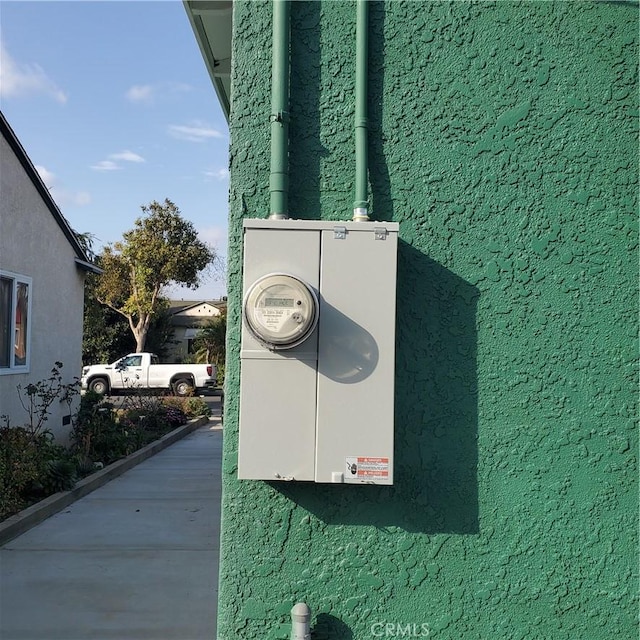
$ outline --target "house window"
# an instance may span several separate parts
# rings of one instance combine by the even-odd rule
[[[0,271],[0,374],[27,371],[29,366],[30,344],[31,279],[27,277]]]

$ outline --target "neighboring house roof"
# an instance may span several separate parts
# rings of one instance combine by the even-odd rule
[[[221,311],[225,310],[227,306],[227,299],[222,299],[220,300],[200,300],[196,301],[190,300],[169,300],[169,311],[170,315],[175,316],[179,314],[198,307],[202,305],[209,305]]]
[[[196,333],[190,333],[188,329],[205,327],[213,318],[218,318],[226,311],[227,303],[227,299],[206,301],[198,301],[170,300],[169,305],[170,323],[173,328],[187,328],[183,338],[195,337]],[[203,311],[207,306],[215,309],[216,313],[207,312],[203,313],[198,312],[194,313],[199,307],[203,307]]]
[[[171,325],[174,327],[201,327],[206,326],[207,322],[218,316],[194,317],[182,317],[174,316],[171,320]]]
[[[231,60],[232,20],[233,2],[229,0],[184,0],[184,5],[217,95],[228,122],[231,103]]]
[[[168,310],[171,315],[173,315],[179,312],[192,306],[194,303],[193,301],[175,300],[169,300],[169,308]]]
[[[0,110],[0,132],[6,140],[47,207],[76,253],[75,262],[80,269],[96,273],[103,273],[100,269],[90,262],[88,257],[79,243],[76,236],[51,196],[47,188],[2,112]]]

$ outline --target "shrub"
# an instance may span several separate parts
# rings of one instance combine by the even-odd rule
[[[25,501],[25,494],[30,486],[38,477],[39,472],[36,451],[36,445],[30,433],[23,427],[5,427],[0,428],[0,512],[3,518],[23,508]]]
[[[52,486],[57,487],[63,484],[67,489],[72,487],[75,480],[75,466],[70,462],[70,468],[66,465],[64,449],[58,445],[55,445],[49,432],[33,434],[28,428],[4,426],[0,428],[0,519],[5,518],[45,495],[61,489],[50,490]]]
[[[184,410],[187,416],[191,417],[206,416],[211,416],[211,409],[203,399],[198,397],[185,398],[185,403]]]
[[[165,406],[179,409],[184,413],[186,417],[191,418],[202,416],[211,416],[211,409],[203,399],[198,397],[189,397],[185,398],[171,397],[166,397],[162,399]]]
[[[188,421],[187,416],[183,410],[177,407],[167,406],[165,409],[166,412],[165,417],[167,421],[173,429],[184,424]]]
[[[76,424],[71,434],[72,449],[80,456],[97,462],[101,462],[105,465],[130,453],[129,436],[126,430],[126,426],[117,423],[112,408],[104,406],[96,408],[93,414],[85,421]]]
[[[77,480],[77,466],[74,460],[68,457],[64,457],[48,461],[45,467],[45,472],[42,478],[41,483],[43,493],[47,496],[58,492],[71,490],[74,486]]]
[[[52,405],[57,401],[66,403],[70,408],[79,387],[78,381],[63,384],[61,372],[62,362],[56,362],[48,378],[24,386],[20,385],[16,387],[21,404],[27,414],[24,426],[12,427],[8,416],[1,416],[0,437],[0,519],[4,519],[40,498],[63,488],[71,488],[75,482],[75,466],[64,448],[54,443],[52,434],[46,427]]]
[[[165,405],[161,398],[155,397],[135,396],[124,399],[122,408],[116,409],[94,394],[86,394],[82,400],[75,427],[72,432],[73,449],[79,458],[99,462],[107,465],[143,447],[186,422],[187,417],[182,409],[173,403]]]

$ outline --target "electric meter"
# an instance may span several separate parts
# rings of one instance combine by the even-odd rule
[[[253,480],[384,485],[394,485],[394,403],[396,290],[398,222],[337,222],[326,220],[243,219],[244,235],[241,362],[238,407],[238,480]],[[354,273],[364,273],[368,277],[349,277]]]
[[[247,327],[254,337],[268,348],[274,350],[291,348],[300,344],[313,332],[318,320],[318,300],[316,294],[306,283],[288,274],[274,273],[262,277],[251,286],[246,294],[244,306],[244,316]]]

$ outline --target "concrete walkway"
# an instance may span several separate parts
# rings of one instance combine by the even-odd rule
[[[222,433],[218,419],[212,419],[208,424],[0,548],[0,639],[5,640],[215,640],[220,514],[220,488]]]

